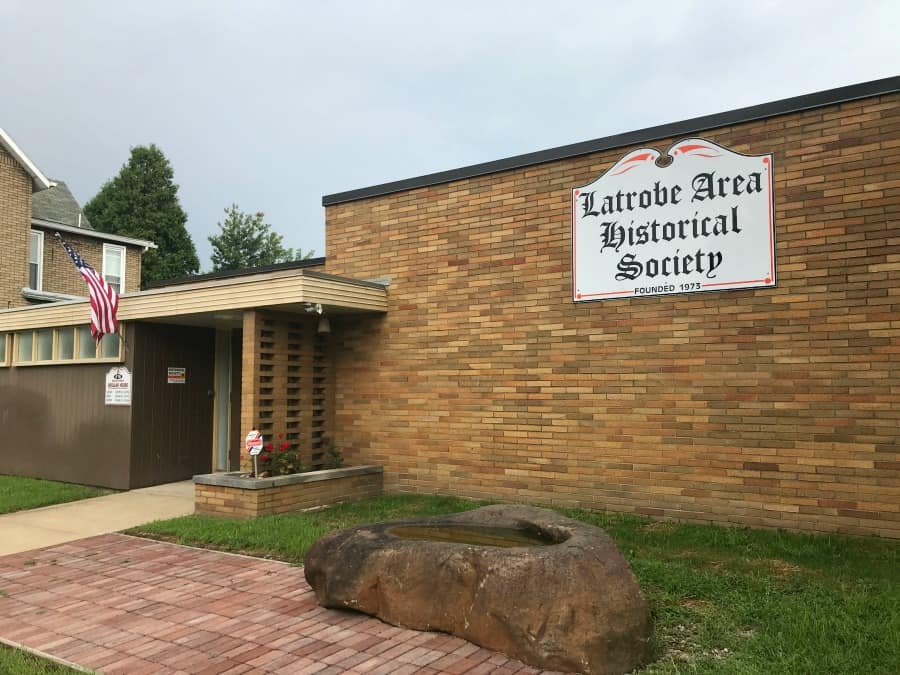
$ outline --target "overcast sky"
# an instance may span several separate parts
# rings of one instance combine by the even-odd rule
[[[156,143],[171,161],[203,270],[210,269],[208,240],[231,202],[248,212],[262,211],[288,245],[325,254],[323,195],[458,167],[693,117],[900,74],[900,2],[893,0],[694,2],[598,2],[461,0],[374,2],[226,1],[0,0],[0,125],[48,177],[65,180],[83,205],[126,163],[131,146]]]

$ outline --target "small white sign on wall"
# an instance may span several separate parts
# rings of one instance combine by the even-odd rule
[[[131,375],[129,371],[126,367],[113,367],[107,372],[105,383],[105,405],[112,406],[130,406],[132,389],[131,384]]]
[[[186,368],[182,367],[167,367],[167,384],[186,384]]]
[[[662,167],[657,162],[661,156],[656,149],[644,148],[629,152],[593,183],[573,190],[573,300],[577,302],[628,297],[775,286],[775,241],[773,195],[773,155],[750,156],[739,154],[705,139],[693,138],[679,141],[667,151],[672,160]]]

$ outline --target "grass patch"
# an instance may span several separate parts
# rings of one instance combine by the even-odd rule
[[[615,540],[633,568],[653,610],[655,662],[640,671],[642,675],[689,673],[705,674],[836,673],[895,673],[900,659],[900,543],[886,540],[795,534],[785,532],[659,522],[630,515],[562,509],[566,515],[604,528]],[[190,516],[135,528],[132,533],[203,547],[247,553],[299,563],[311,543],[327,531],[362,523],[450,513],[475,508],[483,504],[454,498],[406,495],[381,497],[313,512],[235,521]]]
[[[0,514],[36,508],[109,494],[111,490],[87,486],[38,479],[10,476],[0,476]]]
[[[24,651],[0,644],[0,675],[68,675],[81,672],[36,656]]]
[[[567,515],[605,528],[628,558],[653,609],[657,660],[641,673],[895,673],[900,659],[900,543],[886,540],[795,534],[775,531],[655,522],[627,515],[566,511]]]
[[[468,510],[483,504],[451,497],[405,496],[386,496],[354,503],[341,504],[327,509],[299,514],[287,514],[264,516],[256,519],[234,520],[206,516],[194,515],[156,522],[128,530],[129,533],[177,543],[281,560],[297,564],[302,562],[306,552],[313,542],[330,531],[363,523],[438,515]]]

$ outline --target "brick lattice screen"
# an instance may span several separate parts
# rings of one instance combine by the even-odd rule
[[[301,315],[287,315],[256,311],[247,311],[244,318],[244,335],[242,361],[242,435],[253,428],[259,429],[267,442],[279,443],[279,433],[301,448],[304,465],[308,468],[322,468],[323,454],[332,416],[334,392],[328,335],[316,335],[318,318]],[[251,463],[246,451],[242,449],[242,470],[249,470]]]

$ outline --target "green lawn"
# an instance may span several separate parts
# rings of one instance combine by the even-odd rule
[[[112,491],[106,489],[52,481],[11,476],[0,476],[0,514],[46,506],[108,494]]]
[[[0,675],[68,675],[81,672],[32,655],[26,652],[0,644]]]
[[[327,532],[357,524],[422,516],[438,515],[467,510],[482,504],[450,497],[385,496],[303,514],[288,514],[262,517],[254,520],[236,520],[194,515],[151,523],[128,531],[129,533],[178,543],[300,563],[310,545]]]
[[[654,616],[656,661],[641,671],[642,675],[669,673],[848,674],[897,674],[900,661],[900,542],[660,522],[628,515],[563,510],[567,515],[604,528],[615,540],[631,564],[650,603]],[[190,516],[136,528],[132,533],[195,545],[300,562],[310,544],[327,531],[360,523],[454,512],[476,507],[480,504],[447,497],[388,496],[314,512],[235,521]]]

